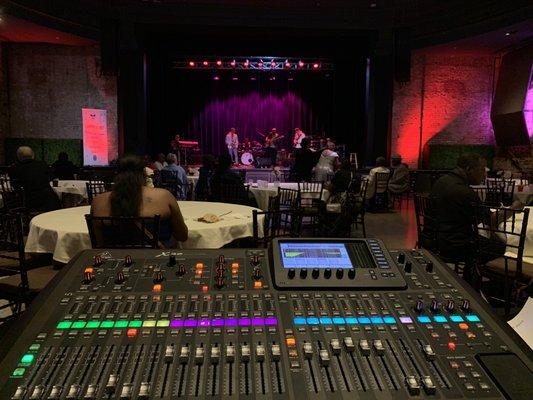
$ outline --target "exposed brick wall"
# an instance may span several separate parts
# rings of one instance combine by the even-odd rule
[[[492,55],[468,55],[440,54],[434,51],[426,52],[414,52],[412,60],[411,82],[404,84],[395,83],[392,124],[391,152],[401,154],[409,165],[416,168],[419,155],[420,134],[422,131],[422,146],[423,152],[429,143],[442,144],[495,144],[490,117],[495,59]]]
[[[108,134],[109,160],[116,158],[118,142],[117,117],[117,97],[116,78],[101,76],[99,68],[99,49],[95,46],[80,47],[27,43],[10,43],[8,47],[10,131],[9,136],[20,138],[28,137],[39,138],[73,138],[82,139],[82,125],[81,108],[99,108],[107,110],[108,120]]]

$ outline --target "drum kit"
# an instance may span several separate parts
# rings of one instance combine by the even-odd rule
[[[263,148],[260,142],[254,140],[246,143],[239,143],[238,153],[242,164],[246,166],[253,165],[254,161],[259,157],[264,156]]]

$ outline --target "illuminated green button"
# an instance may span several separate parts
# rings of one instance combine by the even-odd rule
[[[158,320],[156,326],[159,327],[168,327],[170,325],[170,321],[168,320]]]
[[[128,327],[134,328],[138,328],[142,326],[142,321],[139,320],[129,321]]]
[[[71,328],[74,329],[81,329],[85,327],[86,326],[86,322],[82,321],[77,321],[73,323]]]
[[[146,320],[148,321],[144,321],[142,325],[144,327],[155,327],[156,325],[156,321],[154,320]]]
[[[58,322],[57,329],[67,329],[71,327],[72,323],[68,321],[63,321],[59,323]]]
[[[24,374],[26,369],[20,367],[15,369],[12,374],[12,377],[22,377]]]
[[[99,327],[100,326],[100,322],[98,321],[93,321],[95,320],[87,322],[86,327],[88,329],[94,329]]]
[[[31,364],[34,360],[34,355],[32,354],[24,354],[20,362],[23,364],[27,364],[27,365]]]
[[[100,325],[101,328],[112,328],[114,325],[114,321],[106,320],[104,321],[102,321]]]
[[[36,343],[32,344],[29,348],[29,351],[35,352],[39,350],[40,349],[40,345],[41,344]]]
[[[128,327],[128,321],[122,320],[120,321],[116,321],[114,327],[117,328],[124,328]]]

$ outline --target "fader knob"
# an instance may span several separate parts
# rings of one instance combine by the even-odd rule
[[[332,274],[332,270],[330,268],[326,268],[324,271],[324,276],[326,279],[330,279]]]
[[[426,271],[426,272],[431,273],[433,273],[434,269],[434,265],[430,260],[426,265],[425,267]]]
[[[302,268],[301,270],[300,268],[300,278],[304,279],[308,277],[307,276],[308,272],[306,268]]]
[[[176,256],[172,254],[171,254],[168,261],[167,266],[172,267],[176,265]]]
[[[348,278],[351,279],[355,279],[356,274],[356,270],[353,268],[352,268],[348,270]]]
[[[407,273],[411,273],[412,269],[412,263],[409,261],[407,261],[404,266],[404,271]]]
[[[224,264],[225,262],[225,256],[223,255],[219,255],[218,260],[218,261],[220,264]]]
[[[99,266],[103,264],[103,261],[101,256],[99,255],[95,255],[93,258],[93,265],[95,266]]]
[[[342,269],[337,269],[336,271],[336,275],[337,279],[342,279],[344,275],[344,270]]]
[[[399,253],[397,259],[398,263],[402,264],[405,263],[405,254],[403,253]]]
[[[224,281],[223,277],[218,277],[215,284],[216,288],[221,289],[223,286],[224,288]]]
[[[15,393],[11,398],[13,400],[22,400],[26,392],[26,387],[24,386],[18,386]]]
[[[287,275],[289,279],[294,279],[295,275],[296,272],[294,268],[290,268],[288,271]]]
[[[80,397],[80,392],[81,388],[80,385],[74,384],[73,383],[70,387],[66,396],[66,399],[72,400],[77,399]]]
[[[130,255],[126,255],[125,258],[124,262],[124,266],[128,267],[132,265],[133,263],[132,259]]]
[[[150,383],[148,382],[141,382],[137,399],[141,399],[144,400],[149,399],[150,391]]]
[[[312,277],[313,279],[317,279],[319,276],[319,270],[318,268],[314,268],[312,271]]]
[[[256,281],[261,279],[262,277],[262,273],[260,268],[254,268],[253,273],[253,279],[256,280]]]
[[[124,271],[118,271],[115,278],[115,283],[118,284],[123,284],[126,280],[126,278],[123,272]]]
[[[92,272],[86,271],[85,270],[84,275],[83,283],[87,284],[91,283],[94,279],[94,273]]]
[[[160,283],[164,281],[164,276],[162,271],[156,271],[154,274],[153,278],[153,282],[156,283]]]
[[[179,276],[182,276],[186,274],[186,269],[184,264],[179,264],[176,274]]]
[[[464,299],[461,304],[461,306],[460,306],[463,311],[469,311],[470,307],[470,301],[466,299]]]
[[[108,379],[108,381],[106,385],[105,391],[107,394],[111,394],[115,393],[117,385],[117,377],[115,374],[111,374]]]
[[[430,306],[430,310],[435,313],[439,311],[440,307],[439,308],[439,303],[435,298],[433,301],[432,299]]]
[[[451,300],[451,299],[446,302],[445,308],[448,312],[452,312],[455,308],[455,304],[454,300]]]
[[[253,255],[251,258],[251,264],[252,266],[256,266],[260,264],[260,259],[258,255]]]
[[[414,308],[415,311],[419,313],[423,311],[424,307],[423,301],[419,299],[419,300],[416,301]]]

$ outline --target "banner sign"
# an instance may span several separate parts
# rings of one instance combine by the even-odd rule
[[[104,166],[108,165],[108,143],[107,120],[107,110],[82,108],[83,134],[83,143],[84,165],[97,166]]]

